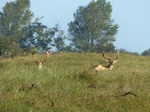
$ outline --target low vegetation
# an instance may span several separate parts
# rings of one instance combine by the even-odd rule
[[[101,54],[97,53],[59,53],[57,54],[53,54],[43,66],[42,70],[39,70],[31,58],[32,56],[13,58],[15,59],[0,59],[0,111],[3,112],[101,112],[148,112],[150,109],[150,62],[149,64],[150,57],[145,57],[127,54],[121,54],[117,62],[112,70],[100,71],[96,74],[92,69],[95,65],[100,64],[107,65],[107,62],[102,58]],[[116,53],[108,53],[107,56],[110,57],[116,57]],[[41,56],[38,58],[42,58]]]

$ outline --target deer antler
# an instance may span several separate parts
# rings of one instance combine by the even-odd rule
[[[46,55],[46,59],[42,61],[43,64],[46,60],[47,62],[48,57]]]
[[[39,62],[38,61],[34,59],[33,55],[35,54],[33,52],[32,55],[32,60],[38,65]]]
[[[106,60],[112,60],[109,58],[105,57],[105,54],[103,50],[102,55]]]
[[[46,62],[47,60],[50,56],[50,54],[47,50],[45,53],[46,55],[46,59],[42,61],[44,64],[45,60]]]
[[[116,59],[113,60],[117,60],[119,56],[119,50],[116,58]]]
[[[38,68],[41,69],[43,65],[44,62],[47,61],[47,60],[49,56],[48,52],[49,53],[48,51],[46,54],[46,59],[42,61],[35,60],[33,56],[35,54],[33,53],[32,52],[32,57],[33,61],[37,64]]]

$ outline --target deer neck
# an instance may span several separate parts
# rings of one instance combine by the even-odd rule
[[[113,64],[110,63],[106,66],[104,66],[108,69],[112,69],[113,68]]]
[[[43,62],[39,62],[38,64],[38,68],[41,69],[43,64]]]

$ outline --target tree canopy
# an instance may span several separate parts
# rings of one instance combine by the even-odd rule
[[[30,0],[15,0],[17,1],[7,2],[2,11],[0,11],[0,55],[7,53],[12,54],[10,55],[15,56],[20,52],[26,52],[36,50],[39,52],[44,52],[52,48],[52,47],[56,47],[59,50],[64,50],[66,46],[65,47],[64,41],[64,37],[65,37],[63,32],[59,27],[57,23],[54,27],[48,27],[39,21],[42,19],[37,18],[33,21],[34,14],[30,10]]]
[[[33,16],[33,14],[30,10],[30,1],[28,0],[18,0],[14,2],[7,2],[5,6],[4,6],[2,11],[0,11],[0,41],[1,39],[0,46],[2,47],[0,52],[1,54],[5,52],[10,52],[15,55],[18,51],[19,50],[19,46],[18,42],[20,39],[26,32],[25,30],[29,23],[30,23]]]
[[[149,56],[150,54],[150,48],[142,52],[142,56]]]
[[[94,1],[90,2],[87,6],[80,6],[74,14],[74,21],[69,22],[68,27],[69,25],[69,29],[68,30],[71,37],[70,39],[76,51],[83,51],[88,52],[86,51],[95,52],[100,52],[103,50],[107,51],[112,50],[114,50],[114,47],[112,42],[115,41],[115,37],[114,37],[117,33],[119,27],[118,24],[114,24],[114,21],[111,17],[112,8],[110,2],[106,2],[105,0],[96,0],[98,1]]]
[[[78,52],[82,51],[87,52],[100,52],[104,51],[107,52],[114,51],[115,47],[113,43],[116,40],[115,37],[118,31],[119,25],[111,18],[112,8],[111,3],[104,0],[92,0],[88,5],[84,6],[79,6],[73,15],[75,20],[68,22],[68,30],[69,36],[66,36],[63,30],[59,26],[57,23],[54,27],[49,27],[41,22],[39,18],[33,19],[34,13],[30,9],[30,0],[14,0],[16,1],[7,2],[0,12],[0,55],[7,53],[13,55],[11,56],[15,56],[21,53],[25,52],[30,53],[33,51],[40,52],[44,52],[51,49],[61,51],[74,52]],[[150,54],[149,49],[142,52],[141,55],[146,56]],[[132,53],[127,51],[121,51],[125,52]]]

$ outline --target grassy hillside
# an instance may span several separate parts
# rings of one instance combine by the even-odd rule
[[[44,65],[42,70],[38,70],[36,64],[31,60],[31,56],[25,57],[21,57],[13,59],[0,59],[0,112],[149,112],[150,110],[150,57],[145,57],[126,54],[121,54],[117,62],[112,70],[102,71],[96,74],[92,69],[92,67],[100,63],[107,66],[107,62],[102,58],[101,54],[93,53],[86,53],[88,54],[80,53],[57,53],[59,54],[52,55],[49,59]],[[109,54],[108,52],[107,57],[115,57],[117,54]],[[133,93],[138,96],[135,96],[132,94],[125,94],[129,92]],[[45,57],[43,56],[37,57],[39,58]]]

